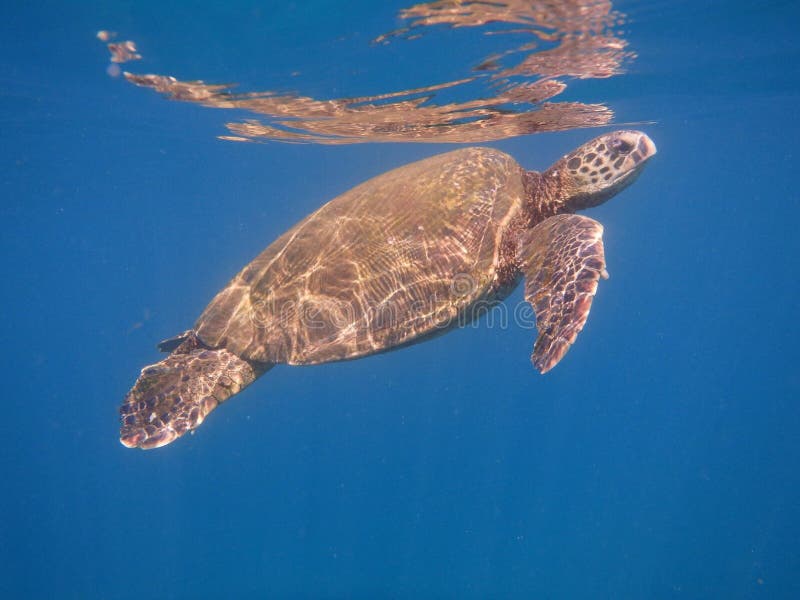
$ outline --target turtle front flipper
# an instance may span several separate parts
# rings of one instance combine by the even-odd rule
[[[120,409],[120,441],[125,446],[146,449],[161,447],[200,425],[208,414],[226,399],[242,390],[272,366],[245,360],[223,348],[212,349],[202,346],[191,331],[184,341],[166,359],[144,368],[132,389],[128,393]]]
[[[532,228],[521,233],[518,242],[517,256],[519,265],[525,276],[525,298],[535,312],[538,335],[531,358],[533,365],[543,374],[556,365],[566,353],[583,327],[588,316],[599,279],[608,277],[605,266],[601,224],[587,217],[569,214],[561,214],[549,218]]]

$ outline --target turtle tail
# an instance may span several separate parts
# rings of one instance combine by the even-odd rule
[[[133,387],[128,393],[120,409],[120,442],[127,447],[147,449],[160,447],[170,443],[185,433],[198,427],[210,412],[229,397],[239,392],[272,366],[245,360],[223,348],[212,349],[202,346],[194,335],[190,334],[166,359],[144,368]]]

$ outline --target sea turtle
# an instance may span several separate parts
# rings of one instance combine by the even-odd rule
[[[200,425],[209,412],[277,364],[306,365],[361,357],[422,341],[473,319],[504,298],[524,278],[525,298],[535,312],[538,335],[530,360],[542,374],[561,360],[585,323],[600,277],[606,277],[601,224],[573,212],[600,204],[631,183],[657,150],[647,135],[636,131],[618,131],[600,136],[563,157],[543,173],[524,170],[511,156],[491,148],[465,148],[428,158],[379,175],[330,201],[278,238],[241,271],[209,304],[192,329],[158,345],[169,357],[143,370],[121,407],[121,443],[128,447],[153,448],[162,446]]]

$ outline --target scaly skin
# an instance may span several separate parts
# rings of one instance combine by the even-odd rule
[[[121,420],[120,441],[126,447],[156,448],[167,444],[187,432],[199,426],[210,412],[229,397],[237,393],[269,369],[271,365],[249,362],[223,348],[211,349],[204,347],[192,332],[187,332],[186,340],[165,359],[144,369],[120,408]]]

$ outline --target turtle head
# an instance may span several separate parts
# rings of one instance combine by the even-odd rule
[[[601,204],[635,181],[647,162],[656,152],[656,146],[647,135],[639,131],[621,130],[600,136],[584,144],[558,161],[542,174],[545,179],[555,179],[562,190],[563,212],[572,212]]]

